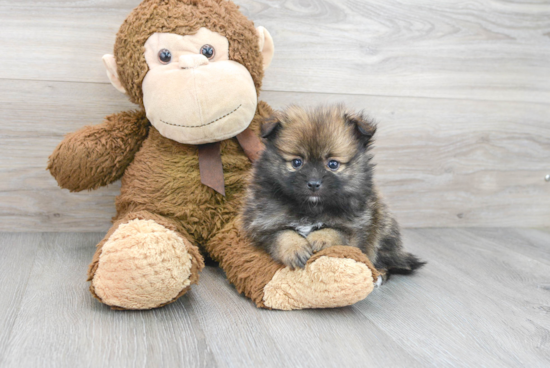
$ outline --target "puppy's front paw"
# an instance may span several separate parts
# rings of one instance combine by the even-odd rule
[[[344,237],[339,231],[328,228],[318,230],[311,233],[307,236],[307,240],[311,245],[312,249],[315,253],[332,246],[339,245],[346,245]]]
[[[288,230],[280,233],[276,241],[277,243],[273,253],[274,258],[281,262],[285,265],[293,269],[299,268],[303,268],[313,253],[311,246],[307,240],[296,232],[294,231]]]

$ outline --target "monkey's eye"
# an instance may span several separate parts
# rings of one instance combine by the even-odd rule
[[[340,167],[340,162],[339,162],[335,160],[330,160],[327,165],[330,170],[335,171]]]
[[[159,51],[158,56],[158,57],[161,62],[161,63],[166,64],[170,63],[172,59],[172,55],[170,51],[167,49],[163,49]]]
[[[214,58],[215,54],[215,50],[214,47],[208,44],[201,46],[200,53],[203,55],[207,58],[210,59]]]
[[[298,159],[293,159],[291,163],[293,168],[297,169],[301,167],[303,165],[303,161],[302,160],[297,158]]]

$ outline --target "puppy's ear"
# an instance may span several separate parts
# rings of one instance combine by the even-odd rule
[[[264,120],[261,126],[261,137],[268,140],[271,140],[276,137],[277,133],[279,130],[281,126],[281,122],[277,116],[273,115]]]
[[[351,114],[347,113],[344,115],[346,122],[353,125],[355,129],[356,136],[362,144],[366,147],[370,145],[373,141],[373,137],[376,131],[376,126],[374,122],[362,114]]]

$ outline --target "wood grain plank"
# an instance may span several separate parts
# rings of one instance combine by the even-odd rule
[[[25,293],[32,270],[36,254],[39,244],[41,238],[41,234],[29,234],[5,233],[0,236],[0,343],[0,366],[1,366],[10,336],[19,313],[21,302]]]
[[[266,93],[264,98],[276,107],[290,103],[307,104],[343,102],[354,109],[364,109],[379,123],[374,152],[377,165],[375,177],[398,220],[406,227],[473,226],[533,226],[550,221],[550,184],[544,181],[544,175],[550,168],[550,139],[549,106],[540,104],[525,105],[514,103],[485,102],[461,100],[403,98],[389,98],[373,96]]]
[[[94,9],[122,9],[129,11],[139,4],[140,0],[19,0],[0,0],[0,6],[12,7],[16,8],[18,7],[22,8],[35,7],[63,8]]]
[[[419,360],[413,355],[406,351],[382,326],[378,326],[366,316],[359,313],[352,307],[338,309],[298,311],[287,313],[276,313],[262,312],[264,318],[271,334],[292,361],[294,366],[314,367],[325,366],[331,367],[350,366],[354,367],[389,366],[424,367],[429,366],[429,362]]]
[[[546,264],[550,265],[550,241],[549,237],[550,229],[522,229],[518,228],[508,229],[480,228],[468,228],[468,233],[479,238],[490,239],[495,247],[502,248],[506,251],[520,254],[520,255],[535,259]]]
[[[293,103],[307,105],[342,102],[354,109],[365,109],[378,122],[379,130],[375,149],[376,177],[382,191],[401,224],[406,227],[452,226],[502,226],[539,227],[550,226],[550,183],[544,182],[544,175],[550,172],[550,105],[483,101],[297,93],[265,92],[260,97],[277,108]],[[118,183],[93,192],[73,193],[57,188],[56,182],[45,169],[49,155],[66,134],[83,126],[100,123],[105,115],[135,107],[108,84],[0,80],[0,104],[4,106],[3,117],[5,122],[0,128],[0,156],[4,158],[0,170],[0,231],[106,231],[114,214],[114,199],[120,188]]]
[[[3,367],[174,367],[215,367],[216,363],[202,332],[193,314],[183,302],[178,302],[159,310],[138,312],[124,312],[112,311],[91,297],[86,280],[86,269],[95,249],[94,245],[103,237],[100,233],[80,234],[46,234],[36,257],[36,262],[10,339],[6,349]],[[32,241],[34,237],[27,235],[22,237],[22,242]]]
[[[481,237],[467,229],[409,229],[404,232],[405,244],[408,249],[430,263],[413,277],[396,277],[355,307],[394,337],[406,351],[421,361],[427,360],[438,366],[516,366],[544,367],[550,363],[550,345],[546,342],[550,327],[546,309],[550,301],[550,296],[547,291],[540,290],[539,285],[548,285],[549,263],[536,258],[536,253],[519,255],[509,243],[509,237],[513,235],[512,230],[498,229],[496,237],[492,230],[486,230]],[[546,234],[546,248],[550,248],[550,235]]]
[[[285,366],[308,367],[364,366],[451,367],[484,366],[515,367],[546,367],[550,362],[548,309],[550,305],[549,285],[550,259],[544,256],[550,251],[550,233],[526,229],[406,229],[404,233],[406,248],[430,262],[414,276],[395,276],[365,300],[349,308],[287,312],[259,310],[248,300],[238,295],[219,269],[207,267],[202,274],[200,284],[177,302],[159,310],[138,312],[112,311],[92,298],[87,289],[84,272],[102,233],[34,234],[0,234],[3,256],[0,260],[0,278],[3,282],[0,305],[11,298],[10,290],[25,290],[15,294],[23,295],[9,341],[0,341],[1,367],[160,367],[173,366],[224,367]],[[30,250],[37,255],[29,277],[17,277],[17,270],[8,267],[33,258],[25,253]],[[26,249],[23,253],[5,251],[5,244],[12,245],[7,249]],[[12,289],[5,290],[5,280],[12,284]]]
[[[349,308],[326,311],[309,311],[290,313],[260,310],[247,299],[238,295],[219,269],[208,267],[202,272],[200,284],[178,302],[158,310],[139,312],[126,312],[112,311],[92,298],[84,281],[86,267],[96,242],[101,239],[101,234],[93,233],[43,234],[43,241],[36,256],[36,263],[11,337],[2,367],[72,367],[76,365],[87,367],[112,366],[116,367],[167,366],[277,367],[282,366],[313,367],[336,366],[340,363],[376,365],[405,363],[409,366],[421,366],[388,336],[358,313]],[[25,233],[18,240],[23,244],[33,238]]]
[[[244,13],[260,25],[266,26],[274,37],[277,53],[265,79],[264,89],[276,91],[312,92],[519,101],[549,103],[550,87],[546,82],[550,77],[550,42],[550,4],[542,2],[537,3],[479,0],[472,0],[466,4],[459,0],[440,2],[429,0],[406,2],[398,0],[291,0],[280,3],[269,0],[237,0]],[[111,52],[119,25],[139,0],[107,2],[102,0],[84,1],[28,1],[5,0],[0,3],[0,78],[108,83],[101,61],[101,55]],[[25,55],[26,62],[19,62],[20,55]]]
[[[250,301],[239,297],[233,287],[229,285],[221,270],[207,266],[201,274],[200,284],[189,298],[189,302],[212,349],[213,354],[217,357],[218,365],[225,367],[243,367],[274,366],[276,361],[279,366],[288,366],[288,360],[279,347],[278,342],[273,339],[259,318],[257,309]]]
[[[198,286],[191,302],[200,318],[201,324],[216,357],[225,357],[217,361],[227,367],[314,367],[406,365],[412,368],[421,364],[410,356],[383,331],[361,315],[350,308],[327,310],[284,312],[257,309],[248,299],[238,295],[233,287],[228,283],[220,269],[208,268],[200,275],[207,287]]]

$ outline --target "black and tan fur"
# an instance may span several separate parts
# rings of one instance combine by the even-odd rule
[[[243,226],[254,243],[269,252],[273,258],[288,266],[295,268],[304,266],[313,253],[334,245],[347,245],[360,248],[383,274],[398,273],[410,273],[424,264],[413,255],[404,251],[398,225],[383,203],[373,181],[373,165],[370,151],[376,126],[362,114],[348,113],[342,105],[308,109],[292,106],[285,111],[276,114],[264,122],[261,133],[267,148],[255,164],[243,211]],[[328,165],[329,161],[338,161],[339,167],[332,163],[332,170]],[[302,160],[302,165],[296,169],[298,162],[294,159]]]

